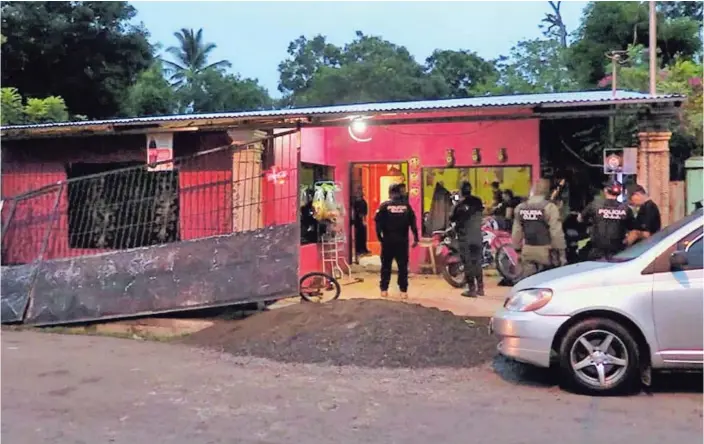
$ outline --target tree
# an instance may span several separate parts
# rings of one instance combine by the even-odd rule
[[[287,51],[290,57],[279,64],[280,81],[277,89],[285,95],[292,95],[297,92],[310,88],[313,77],[322,67],[339,67],[341,55],[341,49],[334,45],[328,43],[323,35],[317,35],[310,40],[305,37],[301,36],[289,44]]]
[[[2,125],[15,125],[24,123],[24,110],[21,96],[16,88],[10,88],[2,88],[0,91],[0,102],[1,106],[0,113],[1,121]]]
[[[142,27],[129,24],[136,14],[135,8],[124,1],[104,2],[3,2],[1,7],[2,21],[2,34],[6,39],[2,48],[2,86],[16,87],[24,97],[40,97],[59,96],[64,98],[67,105],[73,112],[95,118],[112,117],[118,113],[124,92],[136,79],[139,73],[150,66],[152,57],[151,48],[147,40],[148,34]]]
[[[557,40],[563,48],[567,48],[568,46],[567,40],[568,34],[566,26],[561,15],[560,7],[562,2],[560,1],[555,2],[551,1],[548,1],[553,13],[547,13],[541,24],[539,26],[543,31],[544,35],[549,38]]]
[[[498,78],[491,79],[477,89],[493,94],[548,93],[574,90],[578,87],[566,66],[566,51],[557,40],[534,40],[522,41],[512,48],[509,57],[502,56],[496,62],[499,74]]]
[[[426,63],[427,71],[433,74],[437,74],[444,79],[450,89],[449,96],[455,98],[471,97],[476,95],[476,89],[478,85],[486,84],[490,79],[494,79],[497,75],[497,71],[493,64],[483,59],[473,52],[465,50],[442,50],[438,49],[433,52],[431,56],[426,59]]]
[[[24,111],[28,123],[41,123],[64,122],[69,121],[69,116],[65,102],[61,97],[51,96],[43,99],[35,98],[28,98]]]
[[[178,104],[175,92],[169,83],[164,77],[162,64],[157,61],[147,70],[140,74],[135,84],[130,87],[127,93],[123,108],[124,113],[129,116],[147,116],[166,115],[171,114],[177,110]]]
[[[208,63],[208,58],[210,54],[217,46],[213,43],[205,43],[203,40],[203,30],[201,29],[195,32],[191,29],[184,28],[174,34],[179,43],[178,46],[167,47],[166,52],[172,56],[176,61],[164,60],[167,69],[171,74],[170,79],[172,83],[176,88],[187,87],[191,85],[196,76],[206,71],[213,70],[222,70],[231,67],[231,63],[225,60],[221,60],[213,63]]]
[[[571,70],[584,87],[594,85],[605,76],[607,61],[605,54],[612,50],[625,50],[629,44],[648,44],[649,35],[648,4],[640,2],[591,2],[586,8],[579,28],[575,34],[575,42],[571,45],[568,59]],[[677,56],[689,58],[701,51],[702,44],[699,34],[701,22],[687,15],[691,13],[697,15],[696,11],[690,11],[686,8],[669,6],[669,2],[658,2],[657,28],[658,32],[658,49],[661,55],[663,64],[668,64]]]
[[[43,99],[35,98],[28,98],[26,105],[23,105],[23,99],[16,88],[1,88],[1,105],[2,125],[10,125],[40,123],[57,122],[63,122],[68,121],[69,117],[65,102],[61,97],[51,96]]]
[[[685,95],[687,99],[680,109],[679,123],[673,128],[673,137],[670,144],[672,177],[682,177],[684,161],[692,155],[701,155],[703,150],[703,140],[702,123],[704,119],[703,111],[702,80],[703,70],[702,63],[677,57],[671,64],[659,69],[656,81],[656,88],[659,93]],[[649,88],[649,76],[648,49],[641,45],[631,45],[628,49],[628,65],[619,69],[617,82],[622,88],[635,91],[648,92]],[[623,131],[632,136],[637,132],[636,120],[630,119],[622,122]],[[610,85],[611,75],[600,81],[600,86]]]
[[[364,35],[361,31],[357,31],[355,40],[341,48],[334,47],[326,43],[324,38],[317,37],[310,41],[300,38],[292,43],[289,48],[290,57],[280,64],[280,89],[287,94],[285,101],[287,105],[330,105],[369,102],[432,99],[448,97],[449,89],[443,78],[435,73],[427,73],[422,65],[416,62],[405,47],[394,44],[379,37]]]
[[[233,112],[266,109],[272,108],[272,102],[267,90],[260,85],[256,79],[242,78],[238,75],[225,74],[214,69],[208,69],[196,75],[193,81],[193,87],[182,91],[181,103],[190,104],[190,111],[200,113],[223,112]]]

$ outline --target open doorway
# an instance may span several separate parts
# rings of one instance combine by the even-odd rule
[[[408,162],[397,162],[395,163],[355,163],[351,165],[351,180],[350,193],[351,203],[350,208],[354,208],[357,194],[360,190],[367,205],[368,212],[366,220],[366,247],[370,255],[379,257],[381,248],[378,238],[377,240],[373,219],[375,213],[380,204],[388,199],[388,190],[390,185],[394,183],[406,183],[408,175]],[[356,245],[357,235],[354,223],[354,214],[350,220],[350,251],[352,261],[358,257]]]

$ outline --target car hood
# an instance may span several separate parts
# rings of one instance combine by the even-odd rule
[[[601,261],[588,261],[556,268],[534,275],[522,280],[513,287],[514,292],[530,288],[537,288],[568,289],[574,287],[584,287],[585,281],[591,285],[596,286],[608,279],[612,278],[614,274],[619,274],[620,264]]]

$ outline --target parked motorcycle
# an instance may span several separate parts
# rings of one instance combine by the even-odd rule
[[[452,286],[456,288],[463,288],[466,284],[464,268],[459,251],[459,245],[454,223],[447,229],[433,232],[433,238],[436,256],[442,259],[443,266],[442,273],[444,279]],[[495,219],[491,218],[484,218],[482,226],[482,233],[483,237],[482,246],[482,268],[487,268],[495,263],[498,251],[505,245],[510,245],[511,241],[510,234],[504,231],[498,229],[498,225]]]

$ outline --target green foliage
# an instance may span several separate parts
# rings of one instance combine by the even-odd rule
[[[79,2],[58,1],[54,2],[1,2],[2,34],[6,39],[2,46],[2,85],[17,88],[24,97],[40,97],[59,96],[64,98],[69,109],[76,113],[87,115],[91,118],[105,118],[117,115],[125,92],[136,79],[138,74],[150,65],[152,57],[147,30],[130,24],[136,13],[136,9],[125,1],[91,2]]]
[[[208,63],[208,58],[210,54],[217,46],[213,43],[206,43],[203,39],[203,29],[194,32],[194,29],[188,29],[184,28],[173,34],[180,44],[166,48],[166,52],[172,56],[175,61],[163,60],[170,75],[170,80],[176,88],[189,87],[197,76],[205,71],[214,70],[220,71],[231,66],[230,61],[222,60],[212,63]]]
[[[574,35],[575,42],[570,47],[569,66],[583,88],[594,85],[607,74],[605,53],[612,50],[624,50],[630,45],[647,45],[649,38],[648,2],[591,2],[586,8],[579,28]],[[701,52],[702,46],[700,35],[701,19],[697,20],[697,14],[701,15],[701,6],[693,9],[689,7],[673,6],[668,2],[658,2],[657,41],[663,64],[670,64],[677,56],[689,58]]]
[[[515,94],[561,92],[577,90],[577,85],[566,66],[567,51],[557,40],[546,40],[536,39],[534,40],[522,41],[512,48],[509,57],[500,57],[496,62],[498,69],[499,76],[491,80],[480,88],[492,94]]]
[[[485,84],[497,76],[498,72],[493,63],[486,61],[473,52],[465,50],[438,50],[433,51],[431,56],[426,59],[426,66],[429,72],[440,75],[449,87],[449,97],[456,98],[472,97],[477,94],[479,85]]]
[[[368,36],[357,30],[355,40],[341,48],[327,43],[324,37],[316,36],[311,40],[301,37],[289,45],[289,58],[279,65],[280,79],[279,89],[286,95],[286,104],[295,106],[314,105],[327,105],[384,101],[398,101],[442,98],[450,95],[450,89],[440,74],[426,71],[425,67],[416,62],[405,47],[396,45],[377,36]]]
[[[24,111],[21,96],[16,88],[0,88],[0,114],[2,125],[11,125],[22,124],[24,121]]]
[[[51,96],[43,99],[35,98],[28,98],[26,105],[23,105],[23,99],[19,92],[16,88],[1,88],[1,105],[2,125],[12,125],[37,123],[60,122],[68,121],[69,117],[65,102],[61,97]]]
[[[704,121],[702,97],[702,77],[704,73],[701,62],[683,59],[678,57],[669,65],[659,70],[656,82],[656,88],[659,93],[672,94],[681,94],[687,96],[687,101],[681,106],[680,124],[675,128],[675,132],[682,132],[683,139],[691,138],[698,153],[702,151],[702,125]],[[647,92],[649,88],[649,78],[648,49],[641,45],[629,46],[629,66],[622,67],[618,74],[618,83],[629,90]]]
[[[123,108],[124,113],[129,116],[151,116],[172,114],[177,110],[178,104],[175,92],[167,80],[163,77],[163,69],[161,63],[157,62],[149,69],[140,74],[135,84],[130,87],[127,93]]]
[[[68,121],[69,115],[64,101],[61,97],[51,96],[43,99],[35,98],[28,98],[24,111],[28,123],[39,123],[62,122]]]
[[[237,75],[223,73],[215,69],[208,69],[196,75],[192,81],[192,87],[182,89],[179,94],[181,103],[189,105],[188,111],[199,113],[224,112],[229,111],[233,112],[263,109],[271,109],[272,101],[266,89],[261,86],[256,79],[241,78]]]

